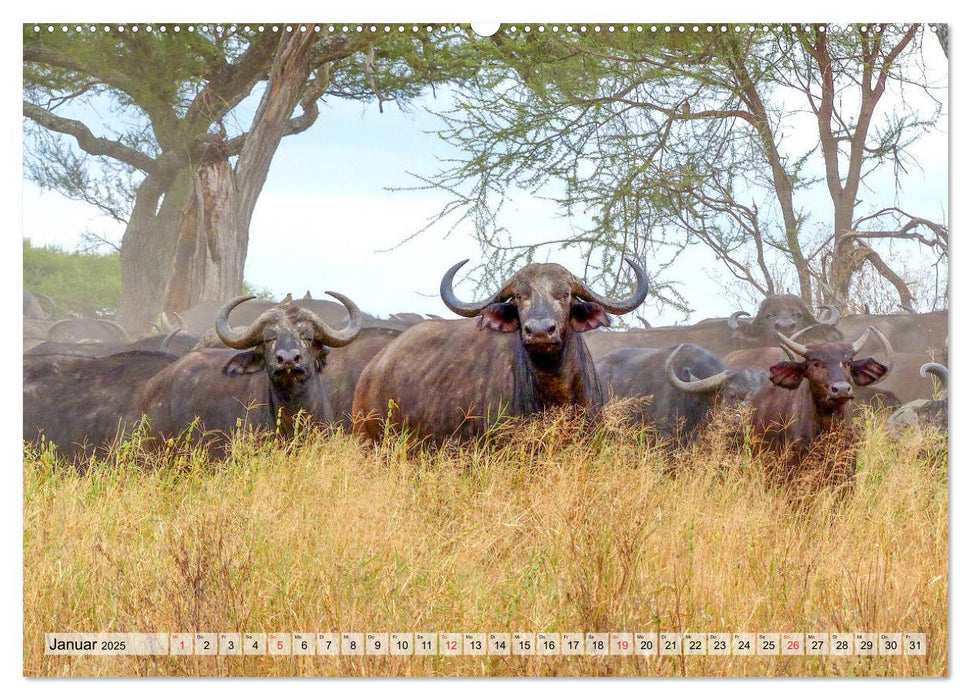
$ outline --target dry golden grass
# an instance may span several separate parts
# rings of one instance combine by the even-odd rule
[[[856,487],[842,497],[824,491],[798,509],[767,482],[746,451],[723,431],[711,430],[691,450],[669,453],[630,429],[610,426],[578,440],[564,437],[590,431],[566,415],[499,430],[482,444],[416,452],[397,439],[372,448],[347,435],[309,435],[285,448],[240,438],[227,459],[213,462],[196,452],[148,458],[131,445],[81,474],[44,453],[27,449],[24,470],[24,671],[26,675],[376,675],[638,675],[769,676],[947,675],[948,593],[947,445],[937,433],[910,432],[902,443],[890,443],[873,416],[864,421]],[[926,632],[929,650],[925,657],[325,657],[58,657],[43,655],[45,631],[237,631],[619,631]]]

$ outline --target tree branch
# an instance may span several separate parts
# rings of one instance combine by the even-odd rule
[[[130,76],[118,70],[102,69],[82,62],[72,56],[64,54],[49,48],[35,45],[25,45],[23,49],[23,60],[52,66],[75,72],[87,76],[94,76],[100,81],[136,99],[140,89],[139,83]]]
[[[111,157],[146,173],[154,173],[158,163],[152,158],[119,142],[95,136],[86,125],[79,121],[61,117],[36,105],[23,101],[24,115],[46,129],[74,137],[79,147],[90,155]]]
[[[894,286],[897,291],[900,298],[900,305],[907,311],[913,313],[914,309],[913,305],[914,301],[913,297],[907,285],[886,263],[878,253],[869,246],[864,243],[858,241],[858,244],[864,252],[864,258],[871,263],[878,273]]]

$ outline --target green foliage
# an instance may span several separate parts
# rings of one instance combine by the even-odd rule
[[[112,316],[116,312],[121,296],[120,253],[70,252],[53,245],[34,247],[29,239],[23,239],[23,282],[25,290],[50,296],[57,305],[57,315],[61,317],[71,314]],[[243,293],[254,295],[261,299],[272,300],[277,297],[271,290],[243,281]]]
[[[651,275],[653,303],[689,312],[681,281],[664,277],[669,266],[690,246],[706,246],[730,275],[762,296],[801,282],[810,278],[803,246],[819,246],[803,232],[803,223],[812,215],[791,201],[817,183],[823,170],[818,140],[788,137],[818,127],[805,119],[819,99],[821,75],[808,50],[816,34],[788,28],[765,31],[759,26],[714,27],[698,32],[663,25],[656,30],[601,31],[593,26],[539,30],[505,26],[489,41],[468,43],[482,65],[475,79],[455,90],[455,108],[443,113],[438,135],[459,153],[431,174],[420,174],[417,189],[439,189],[452,197],[435,218],[453,229],[470,223],[482,248],[481,287],[490,287],[509,270],[533,260],[539,247],[569,248],[583,256],[587,280],[598,280],[614,293],[624,291],[622,256],[634,255],[647,265]],[[884,62],[901,100],[900,83],[919,81],[924,64],[916,44],[907,40],[907,27],[886,26],[874,37],[862,30],[833,32],[827,54],[834,71],[834,84],[828,87],[838,109],[832,120],[833,138],[840,143],[857,142],[855,108],[868,64]],[[939,107],[881,114],[860,133],[866,140],[858,181],[882,165],[902,173],[913,161],[906,150],[939,119]],[[538,241],[511,227],[503,207],[524,194],[552,201],[567,222],[560,234]]]
[[[244,280],[242,287],[242,294],[256,296],[259,300],[275,301],[277,296],[273,291],[266,287],[258,287]]]
[[[108,254],[69,252],[55,246],[34,247],[28,238],[23,240],[23,272],[24,288],[32,292],[44,294],[52,298],[57,304],[58,315],[62,316],[68,313],[79,313],[85,315],[109,315],[115,313],[121,297],[121,275],[120,254],[116,252]]]

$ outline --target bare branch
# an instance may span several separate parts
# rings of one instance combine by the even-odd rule
[[[909,288],[905,282],[890,268],[878,253],[869,246],[861,242],[858,242],[859,246],[863,249],[865,258],[879,273],[883,277],[897,290],[900,300],[900,304],[902,308],[909,312],[914,312],[914,300]]]

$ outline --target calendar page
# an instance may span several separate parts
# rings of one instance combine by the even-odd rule
[[[33,677],[495,677],[948,677],[949,36],[947,23],[559,22],[550,9],[544,22],[29,22],[23,25],[23,675]]]

